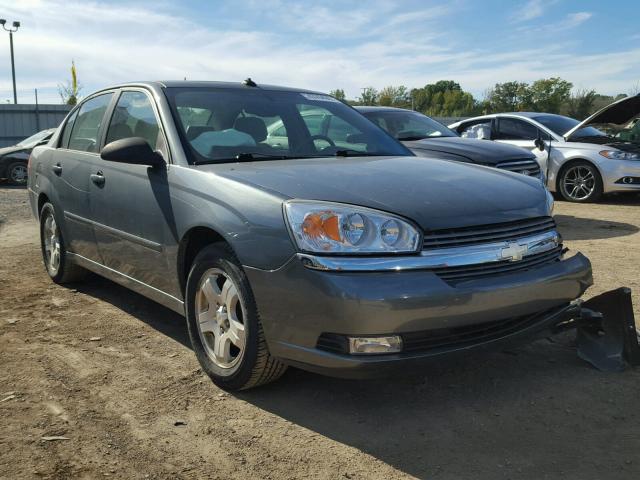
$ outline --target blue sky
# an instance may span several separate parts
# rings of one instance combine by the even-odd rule
[[[250,75],[256,81],[328,91],[342,87],[350,98],[358,96],[360,88],[402,84],[412,88],[443,79],[453,79],[478,97],[497,82],[514,80],[527,81],[558,75],[574,83],[576,88],[586,88],[609,94],[624,93],[640,90],[640,1],[511,0],[394,1],[333,1],[323,2],[268,0],[203,1],[152,1],[0,0],[0,18],[22,21],[23,26],[15,37],[16,62],[19,102],[33,102],[33,88],[38,88],[41,102],[59,102],[56,85],[68,79],[71,60],[75,60],[84,94],[112,83],[145,79],[200,79],[240,81]],[[7,33],[0,37],[0,102],[12,97]]]

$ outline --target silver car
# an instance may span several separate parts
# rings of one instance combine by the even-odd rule
[[[448,126],[463,136],[475,138],[485,138],[530,149],[536,154],[541,165],[547,174],[547,184],[550,191],[557,192],[566,200],[574,202],[595,202],[604,194],[614,192],[640,191],[640,141],[637,137],[620,131],[640,116],[640,94],[622,99],[602,109],[582,122],[565,116],[543,113],[522,112],[487,115],[458,122]]]

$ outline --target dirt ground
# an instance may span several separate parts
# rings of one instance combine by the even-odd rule
[[[50,283],[41,262],[35,221],[30,218],[25,190],[0,186],[0,445],[0,478],[141,478],[283,479],[306,478],[335,479],[390,479],[415,477],[433,479],[640,479],[640,368],[616,374],[598,372],[577,358],[569,334],[554,341],[545,340],[508,352],[482,355],[434,365],[415,377],[365,381],[336,380],[291,369],[277,384],[233,396],[220,391],[202,374],[190,349],[184,322],[178,315],[112,283],[98,278],[71,289]],[[586,252],[593,262],[596,283],[587,296],[626,284],[635,291],[635,316],[640,321],[640,196],[611,198],[599,205],[556,204],[556,218],[569,248]]]

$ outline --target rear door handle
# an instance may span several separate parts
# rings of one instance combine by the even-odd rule
[[[56,175],[60,176],[62,172],[62,166],[59,164],[55,164],[57,165],[52,166],[52,170]]]
[[[105,182],[105,178],[102,171],[98,171],[97,173],[93,174],[90,175],[91,181],[98,186],[103,186]]]

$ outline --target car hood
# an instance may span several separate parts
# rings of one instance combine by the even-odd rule
[[[415,153],[431,152],[451,154],[465,158],[474,163],[494,166],[499,163],[507,160],[522,159],[535,159],[535,156],[528,151],[516,146],[483,140],[469,139],[457,137],[443,137],[439,138],[432,138],[414,141],[401,142]]]
[[[24,147],[11,146],[9,147],[0,148],[0,157],[7,155],[16,153],[24,151],[29,149],[25,149]]]
[[[620,125],[624,125],[640,114],[640,94],[628,97],[619,100],[601,109],[567,132],[564,136],[567,140],[578,130],[587,126],[595,124],[599,124],[610,123]]]
[[[329,201],[358,205],[395,213],[417,222],[425,230],[460,227],[503,222],[548,215],[546,203],[546,191],[537,179],[485,167],[443,160],[426,161],[418,157],[357,157],[344,159],[326,158],[203,165],[194,168],[249,185],[289,198]]]

